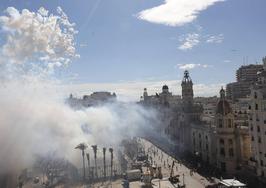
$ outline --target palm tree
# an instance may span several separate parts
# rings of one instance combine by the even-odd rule
[[[103,156],[104,170],[104,178],[106,178],[106,157],[105,159],[106,155],[106,149],[104,146],[103,151]]]
[[[88,146],[84,143],[80,143],[79,145],[74,148],[76,149],[80,149],[82,151],[83,165],[83,179],[85,182],[85,158],[84,160],[85,151],[84,153],[85,150]]]
[[[98,177],[97,170],[97,145],[92,145],[93,150],[94,154],[95,166],[95,171],[96,177]]]
[[[112,179],[113,169],[113,148],[109,148],[109,151],[111,155],[111,177]]]
[[[90,176],[90,157],[89,153],[86,153],[87,160],[88,164],[88,172],[89,174],[88,175]]]

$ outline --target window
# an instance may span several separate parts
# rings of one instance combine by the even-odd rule
[[[255,110],[258,110],[258,104],[256,102],[255,106]]]
[[[224,145],[224,140],[222,139],[220,139],[220,144]]]
[[[225,149],[224,148],[220,148],[220,155],[225,156]]]
[[[263,160],[260,160],[260,165],[263,166]]]
[[[228,119],[228,127],[231,128],[232,127],[232,123],[231,119]]]
[[[251,140],[254,141],[254,136],[252,136]]]
[[[209,148],[208,145],[209,144],[206,144],[206,148],[207,152]]]
[[[228,141],[230,145],[233,145],[233,141],[234,140],[230,139]]]
[[[229,148],[229,156],[232,157],[234,156],[234,152],[233,148]]]
[[[260,132],[260,126],[257,126],[257,132]]]
[[[258,138],[258,143],[261,143],[261,137]]]
[[[256,121],[259,121],[259,117],[257,113],[256,116]]]
[[[219,128],[222,128],[223,127],[222,123],[222,119],[220,119],[218,120]]]
[[[257,94],[258,93],[254,92],[254,98],[257,99]]]
[[[266,104],[265,102],[262,106],[264,111],[266,111]]]

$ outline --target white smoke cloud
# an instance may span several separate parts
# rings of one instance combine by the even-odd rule
[[[118,103],[78,110],[73,110],[65,104],[63,99],[58,100],[58,95],[57,86],[53,82],[30,76],[24,76],[17,80],[11,80],[1,83],[0,90],[1,93],[0,102],[1,107],[0,112],[0,143],[1,147],[0,158],[0,171],[19,169],[30,165],[34,160],[34,155],[44,155],[52,151],[57,151],[59,155],[77,164],[75,158],[79,159],[80,153],[74,150],[75,146],[82,142],[88,143],[89,145],[96,144],[109,147],[118,145],[123,138],[134,136],[150,124],[149,120],[154,119],[155,113],[150,112],[135,104]]]
[[[97,144],[108,147],[116,145],[122,138],[135,135],[141,128],[146,127],[150,124],[149,120],[155,117],[154,113],[146,110],[141,107],[134,104],[130,104],[118,103],[78,110],[71,109],[68,105],[66,105],[61,93],[60,80],[56,80],[52,79],[50,74],[47,74],[47,70],[56,67],[69,63],[73,57],[76,57],[74,37],[75,33],[74,24],[70,23],[67,16],[60,7],[57,11],[57,16],[50,14],[45,8],[40,8],[37,13],[24,9],[21,12],[12,7],[6,9],[6,16],[0,16],[1,28],[8,38],[2,48],[0,59],[4,59],[4,63],[0,64],[0,141],[1,148],[0,157],[0,174],[5,173],[27,167],[33,163],[35,155],[44,155],[52,151],[56,151],[61,156],[75,163],[76,156],[80,157],[80,153],[74,150],[75,146],[82,142],[90,144]]]
[[[57,10],[58,15],[49,14],[48,10],[42,7],[35,13],[23,8],[21,12],[13,7],[9,7],[5,10],[6,14],[5,16],[0,16],[0,24],[6,35],[6,42],[2,49],[2,56],[6,58],[8,62],[18,63],[22,63],[30,61],[33,62],[39,61],[49,63],[49,68],[65,65],[69,63],[71,59],[78,56],[75,49],[74,36],[77,32],[74,28],[75,24],[70,22],[67,16],[59,6]]]

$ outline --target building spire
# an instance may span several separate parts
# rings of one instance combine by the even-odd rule
[[[182,86],[182,97],[183,103],[187,106],[191,106],[193,103],[193,95],[194,97],[193,90],[193,83],[191,78],[190,78],[188,70],[185,70],[184,73],[184,75],[181,86]]]
[[[183,82],[192,82],[191,78],[190,78],[188,70],[185,70],[184,73]]]
[[[223,87],[222,85],[220,92],[220,99],[225,99],[225,89],[224,91]]]

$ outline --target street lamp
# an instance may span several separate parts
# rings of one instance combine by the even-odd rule
[[[85,158],[84,160],[85,151],[84,153],[85,150],[88,146],[84,143],[80,143],[79,145],[74,148],[76,149],[80,149],[82,151],[83,165],[83,179],[85,182]]]

